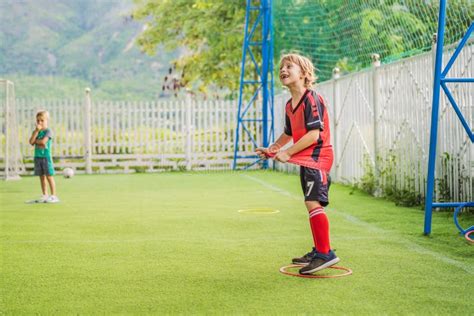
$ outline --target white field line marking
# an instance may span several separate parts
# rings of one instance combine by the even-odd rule
[[[271,190],[279,193],[286,196],[296,200],[303,201],[304,201],[302,197],[298,196],[295,195],[287,191],[276,186],[270,184],[264,181],[254,177],[245,174],[241,175],[241,176],[249,179],[260,184],[265,187]]]
[[[474,267],[471,266],[447,257],[443,254],[430,250],[421,246],[416,243],[403,238],[394,232],[383,229],[377,226],[364,221],[352,215],[346,214],[342,212],[330,209],[343,217],[348,221],[352,223],[378,233],[397,235],[397,239],[393,239],[404,245],[407,249],[415,252],[419,254],[429,255],[437,260],[450,265],[455,266],[465,271],[470,274],[474,274]],[[302,200],[301,198],[283,189],[256,178],[249,175],[241,175],[271,190],[291,198],[293,199]]]

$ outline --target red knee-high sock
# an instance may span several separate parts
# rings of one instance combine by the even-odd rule
[[[326,214],[323,207],[319,207],[312,209],[309,213],[309,219],[315,247],[319,253],[325,254],[329,253],[330,249],[329,232],[329,222]]]

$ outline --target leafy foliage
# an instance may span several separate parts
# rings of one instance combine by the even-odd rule
[[[436,32],[438,5],[438,1],[396,0],[377,1],[373,0],[337,0],[333,1],[321,0],[274,0],[274,13],[275,61],[280,57],[280,53],[290,51],[298,51],[311,57],[320,72],[319,76],[321,80],[329,80],[333,68],[337,66],[345,72],[355,71],[371,65],[370,54],[379,53],[385,62],[416,54],[431,47],[432,35]],[[185,54],[175,60],[175,64],[182,73],[182,82],[187,88],[207,93],[221,87],[227,88],[231,92],[237,90],[242,46],[245,8],[245,1],[181,0],[172,1],[154,0],[136,0],[137,7],[133,14],[134,19],[146,21],[148,27],[141,35],[138,40],[140,47],[149,54],[155,54],[157,45],[163,44],[169,49],[185,48]],[[446,34],[446,43],[457,41],[474,18],[474,2],[467,0],[449,1]]]
[[[336,0],[332,1],[322,0],[275,0],[275,26],[276,52],[296,50],[310,56],[320,72],[319,77],[324,81],[331,77],[332,69],[337,66],[344,72],[349,72],[367,67],[371,64],[370,54],[377,53],[386,62],[417,54],[431,48],[433,35],[437,30],[439,1],[399,0]],[[470,0],[448,1],[445,43],[450,44],[459,40],[474,19],[474,2]]]
[[[384,156],[377,157],[377,161],[379,169],[379,175],[375,174],[374,166],[368,156],[364,156],[364,162],[362,166],[364,170],[364,174],[356,184],[356,187],[372,195],[379,195],[389,200],[394,201],[396,205],[403,206],[420,206],[423,202],[424,197],[415,190],[415,182],[414,177],[406,176],[403,180],[397,168],[399,158],[394,153],[390,152]]]
[[[232,92],[237,90],[239,84],[240,64],[243,36],[245,9],[245,2],[238,0],[221,1],[201,0],[177,0],[173,1],[151,0],[138,0],[136,9],[133,14],[134,19],[147,21],[147,27],[138,39],[139,46],[146,52],[151,55],[156,53],[156,48],[162,44],[169,50],[184,48],[184,54],[174,61],[178,70],[182,71],[182,83],[189,89],[207,94],[216,89],[225,88]]]

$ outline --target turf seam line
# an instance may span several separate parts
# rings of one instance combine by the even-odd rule
[[[6,245],[27,244],[36,244],[59,243],[83,244],[92,243],[135,243],[158,242],[175,242],[175,241],[192,243],[196,244],[200,244],[207,243],[207,240],[197,240],[191,241],[187,238],[156,238],[152,239],[130,239],[127,240],[115,239],[79,240],[0,240],[0,244]],[[279,237],[271,236],[273,237],[249,238],[234,239],[222,238],[216,238],[212,240],[222,242],[228,243],[233,242],[237,243],[241,242],[262,241],[269,241],[281,239],[284,240],[293,239],[297,240],[302,237],[291,237],[285,236]]]

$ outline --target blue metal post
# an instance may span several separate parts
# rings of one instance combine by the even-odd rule
[[[474,134],[468,124],[449,89],[446,83],[470,83],[474,82],[474,78],[446,78],[446,76],[474,29],[474,23],[472,23],[448,62],[444,70],[441,70],[444,39],[444,34],[446,6],[446,0],[441,0],[440,5],[436,54],[436,60],[434,74],[433,101],[432,112],[428,172],[426,199],[425,202],[425,211],[424,234],[427,235],[431,233],[432,209],[446,207],[456,208],[455,215],[455,222],[457,226],[456,217],[461,208],[474,205],[474,201],[468,202],[437,202],[433,201],[435,181],[435,168],[437,139],[439,106],[440,88],[443,89],[461,123],[472,143],[474,143]],[[474,229],[474,226],[468,229]]]
[[[437,40],[436,53],[436,59],[434,73],[434,80],[433,93],[432,110],[431,123],[429,155],[428,170],[427,189],[425,201],[425,209],[424,232],[425,236],[431,234],[431,227],[435,176],[436,147],[437,143],[438,120],[439,114],[439,100],[440,94],[441,74],[442,60],[444,41],[445,20],[446,8],[446,0],[440,0]]]
[[[274,62],[273,64],[274,56],[274,49],[273,40],[274,36],[273,21],[273,8],[274,7],[270,6],[270,54],[268,62],[270,66],[270,85],[271,89],[270,93],[271,97],[270,104],[270,120],[271,124],[270,131],[270,143],[273,143],[275,140],[274,119],[275,121],[274,112]],[[275,168],[275,164],[273,164],[273,168]]]
[[[252,5],[252,0],[247,0],[245,28],[241,68],[238,116],[235,138],[233,169],[237,169],[238,159],[245,158],[253,158],[256,160],[245,167],[250,167],[261,161],[256,155],[243,155],[239,154],[240,148],[241,135],[248,137],[255,147],[269,147],[270,141],[274,139],[273,124],[273,49],[272,14],[272,0],[260,0],[260,6]],[[262,97],[261,118],[246,118],[247,112],[258,100],[259,92]],[[249,122],[257,122],[257,130],[255,131],[245,125]],[[257,145],[256,138],[259,131],[262,133],[262,143]],[[263,160],[262,168],[268,168],[268,162]],[[252,95],[247,101],[248,95],[244,94],[252,90]],[[250,85],[252,89],[244,89],[245,85]],[[246,76],[252,78],[256,77],[256,80],[252,80],[246,79]]]
[[[268,112],[269,104],[270,99],[268,83],[269,64],[270,50],[270,25],[270,18],[271,14],[270,7],[270,0],[262,0],[263,21],[262,24],[263,28],[262,35],[262,72],[261,76],[262,82],[262,140],[262,147],[268,147],[269,145]],[[262,167],[265,169],[268,168],[268,161],[264,159]]]
[[[241,121],[240,119],[241,115],[241,109],[243,90],[244,84],[243,84],[245,72],[245,66],[246,54],[248,42],[247,37],[248,39],[248,31],[249,19],[251,0],[247,0],[247,6],[245,18],[244,41],[243,40],[242,50],[241,73],[240,77],[239,98],[239,103],[237,119],[237,126],[235,132],[234,158],[233,161],[233,169],[235,170],[237,166],[237,154],[239,150],[239,137]]]

